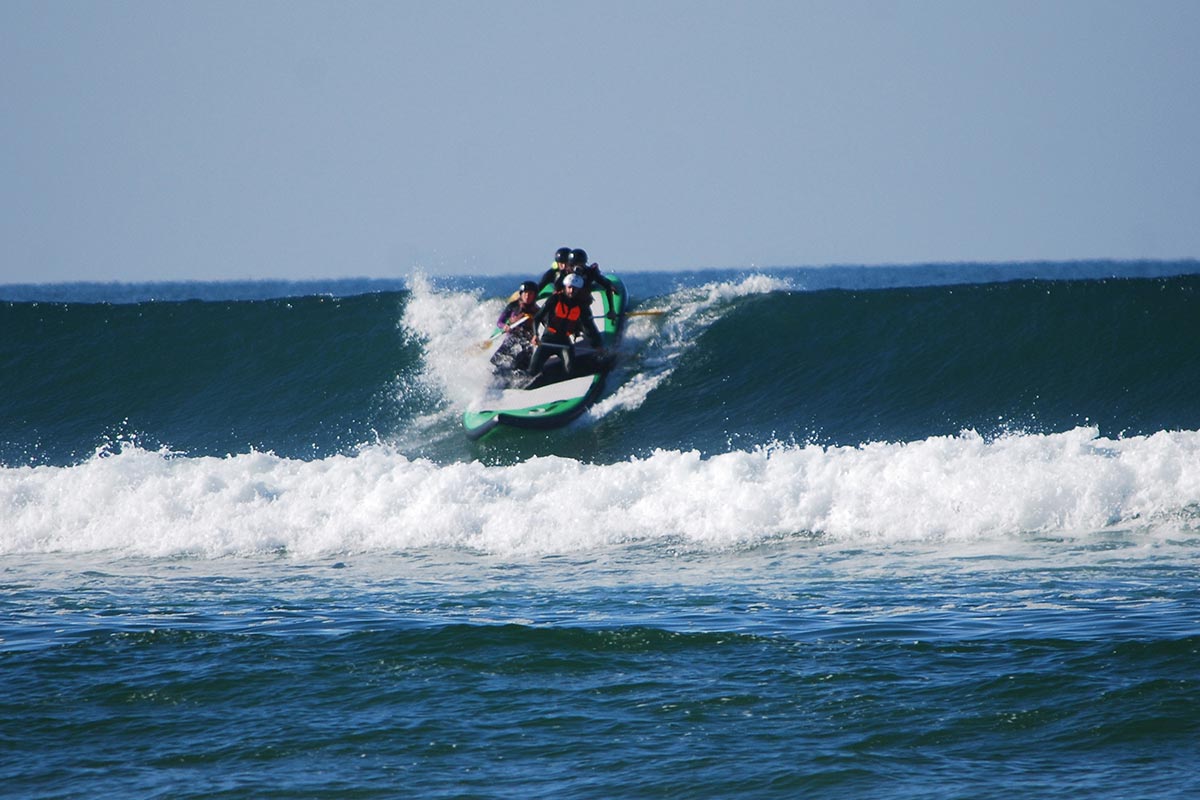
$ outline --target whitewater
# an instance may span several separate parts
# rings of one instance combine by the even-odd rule
[[[1116,440],[1099,437],[1095,429],[1080,428],[1057,435],[1008,435],[989,442],[975,432],[908,443],[871,443],[856,447],[781,446],[702,457],[697,451],[664,451],[606,466],[546,455],[508,466],[488,466],[478,462],[444,465],[403,456],[387,445],[367,446],[355,454],[305,462],[264,453],[192,459],[133,447],[70,467],[26,467],[0,472],[0,504],[5,520],[0,551],[4,554],[102,551],[141,556],[220,556],[283,552],[305,557],[439,547],[528,556],[652,542],[722,550],[794,535],[864,543],[984,539],[1122,529],[1194,528],[1200,519],[1200,432],[1168,432]],[[565,532],[511,525],[511,520],[550,514],[566,499],[577,519]]]

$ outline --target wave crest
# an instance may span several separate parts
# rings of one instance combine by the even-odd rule
[[[535,555],[658,543],[707,550],[752,545],[800,533],[840,542],[963,541],[1037,534],[1069,534],[1171,521],[1174,526],[1194,527],[1200,505],[1200,432],[1184,431],[1108,440],[1083,427],[1059,434],[1011,434],[990,441],[972,431],[908,443],[872,443],[854,447],[781,445],[704,457],[697,451],[659,450],[647,456],[603,466],[551,455],[504,467],[475,462],[447,464],[409,458],[384,445],[365,446],[356,454],[306,461],[257,452],[225,457],[187,457],[129,446],[69,467],[0,468],[0,553],[115,551],[123,555],[220,557],[225,555],[285,552],[302,556],[453,547],[503,555]],[[556,512],[569,522],[560,526],[546,523]]]

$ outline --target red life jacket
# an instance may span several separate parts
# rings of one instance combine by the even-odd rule
[[[576,333],[580,327],[580,319],[582,311],[582,304],[570,305],[560,298],[556,298],[552,314],[552,318],[547,325],[547,331],[553,334],[566,333],[570,335]]]

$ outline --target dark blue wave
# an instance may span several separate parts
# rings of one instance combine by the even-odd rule
[[[850,443],[877,440],[903,441],[973,429],[989,433],[1008,431],[1050,432],[1090,423],[1106,434],[1143,434],[1163,429],[1200,429],[1200,276],[1161,279],[1035,282],[859,291],[786,292],[744,298],[701,334],[699,342],[662,388],[639,411],[649,437],[666,427],[666,437],[709,447],[712,441],[696,431],[719,429],[722,435],[761,441],[764,434]]]
[[[392,429],[411,411],[386,391],[399,373],[419,362],[420,347],[407,343],[397,324],[403,294],[374,294],[347,298],[311,297],[262,301],[111,304],[12,303],[0,305],[6,335],[0,345],[0,362],[6,378],[0,400],[0,458],[8,463],[68,462],[85,457],[111,439],[132,438],[147,447],[165,446],[198,455],[246,452],[250,447],[303,457],[323,456],[371,439],[376,431]]]
[[[127,438],[196,455],[267,450],[293,457],[318,458],[378,440],[403,442],[402,450],[441,461],[476,458],[508,462],[544,452],[613,462],[661,448],[715,452],[793,439],[855,444],[873,440],[909,441],[971,428],[989,435],[1007,431],[1052,432],[1088,423],[1108,436],[1200,427],[1200,276],[1014,282],[865,289],[775,290],[723,300],[693,329],[666,376],[641,400],[562,433],[505,437],[477,446],[464,441],[450,400],[418,381],[427,352],[401,325],[409,291],[267,300],[110,303],[0,302],[0,463],[68,463],[86,458],[109,441]],[[629,283],[644,307],[666,308],[659,333],[633,345],[608,392],[662,369],[645,355],[671,324],[673,294],[662,277]]]

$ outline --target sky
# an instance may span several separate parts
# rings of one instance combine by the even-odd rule
[[[1200,6],[1196,0],[854,1],[686,0],[357,2],[181,0],[0,0],[0,282],[287,279],[541,272],[559,246],[585,247],[606,271],[880,264],[1196,258],[1200,256]]]

